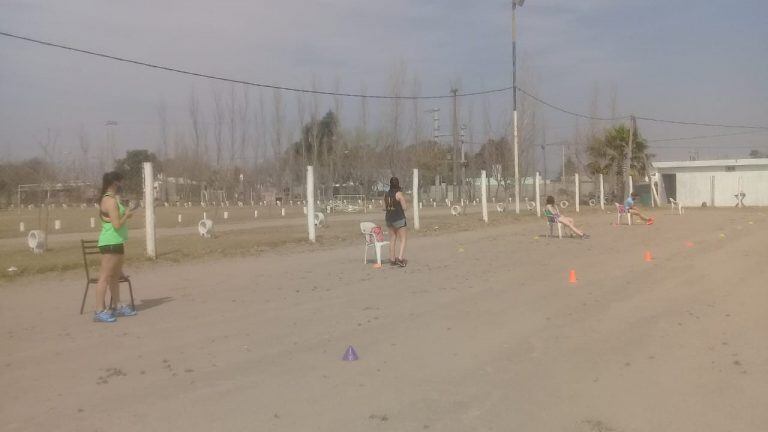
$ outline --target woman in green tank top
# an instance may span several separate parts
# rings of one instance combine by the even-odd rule
[[[123,272],[124,244],[127,239],[128,230],[126,223],[132,215],[131,210],[124,207],[118,198],[122,188],[123,176],[117,172],[104,173],[100,204],[100,218],[102,227],[98,242],[98,246],[101,252],[101,264],[99,281],[96,290],[96,310],[93,321],[102,322],[115,322],[117,316],[131,316],[136,314],[135,310],[129,305],[123,305],[119,303],[119,279]],[[109,307],[105,304],[107,288],[109,288],[111,295],[111,303]]]

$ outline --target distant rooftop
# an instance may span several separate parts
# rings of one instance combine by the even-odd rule
[[[759,166],[768,165],[768,158],[746,158],[742,159],[730,159],[708,160],[684,161],[652,162],[652,166],[656,168],[672,168],[695,167],[709,167],[732,166],[746,166],[757,165]]]

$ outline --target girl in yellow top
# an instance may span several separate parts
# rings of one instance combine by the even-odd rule
[[[119,196],[122,191],[123,175],[115,171],[104,174],[100,204],[100,217],[102,228],[99,236],[98,245],[101,252],[101,264],[99,281],[96,288],[96,310],[93,321],[100,322],[116,322],[116,316],[129,316],[136,315],[136,311],[129,305],[120,305],[119,300],[119,285],[118,281],[122,273],[124,253],[124,244],[127,239],[127,220],[132,217],[132,209],[127,209],[120,203]],[[107,287],[111,294],[111,303],[108,309],[105,303]]]

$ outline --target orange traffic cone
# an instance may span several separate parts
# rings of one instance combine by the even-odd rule
[[[575,284],[577,282],[575,270],[571,269],[569,275],[569,283]]]
[[[651,260],[653,259],[650,251],[646,251],[644,255],[644,261],[649,262],[653,261]]]

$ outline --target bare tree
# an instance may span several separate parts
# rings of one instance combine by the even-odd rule
[[[284,102],[281,90],[275,89],[273,92],[273,126],[272,130],[273,134],[272,148],[275,161],[279,161],[284,149],[284,126],[285,122],[284,113]],[[275,165],[275,177],[280,190],[281,196],[285,191],[285,166]]]
[[[401,145],[400,138],[401,130],[402,100],[398,98],[403,95],[404,84],[407,74],[407,67],[405,61],[400,61],[395,65],[390,76],[390,87],[389,95],[396,97],[391,100],[388,123],[389,127],[385,134],[387,141],[386,149],[388,156],[389,169],[394,174],[399,167],[399,153]]]
[[[220,94],[214,86],[213,91],[214,111],[213,116],[214,120],[213,124],[214,130],[215,156],[216,163],[215,166],[217,170],[221,169],[221,164],[223,156],[223,147],[224,143],[223,128],[225,115]]]
[[[250,95],[247,86],[243,85],[242,90],[242,104],[240,108],[240,144],[238,158],[242,160],[246,157],[246,151],[250,129]]]
[[[229,162],[227,168],[229,170],[233,169],[237,151],[237,137],[238,119],[236,103],[236,98],[234,85],[230,85],[229,90],[230,90],[228,99],[226,116],[227,120],[228,130],[229,152],[228,156]]]
[[[207,155],[207,129],[200,109],[198,99],[193,89],[190,95],[189,104],[189,113],[191,124],[192,153],[193,163],[192,170],[199,175],[199,170],[202,166],[206,158],[202,156]]]
[[[158,118],[158,129],[159,137],[158,154],[161,159],[164,159],[168,157],[168,130],[167,107],[165,100],[161,98],[156,107]]]
[[[86,131],[84,125],[81,124],[79,129],[78,136],[78,141],[81,157],[81,164],[80,171],[85,179],[90,179],[90,153],[91,145],[90,140]]]

